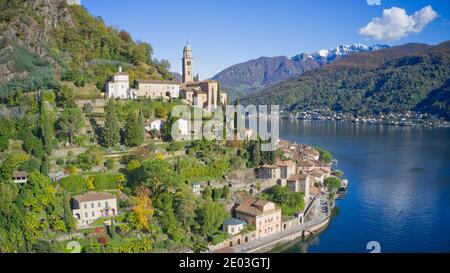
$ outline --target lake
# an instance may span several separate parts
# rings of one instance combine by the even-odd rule
[[[450,252],[450,128],[424,128],[366,125],[360,125],[347,122],[305,121],[282,120],[280,126],[280,136],[285,139],[321,147],[330,151],[338,161],[337,167],[345,173],[345,178],[349,180],[350,185],[346,198],[338,201],[336,214],[328,228],[319,235],[305,242],[299,241],[272,251],[274,252],[306,252],[310,253],[317,252],[333,253],[340,252],[370,252],[366,249],[368,242],[377,241],[381,246],[381,252]]]

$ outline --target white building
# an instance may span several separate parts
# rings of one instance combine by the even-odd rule
[[[226,220],[223,225],[223,232],[228,234],[231,235],[236,235],[240,233],[241,231],[247,227],[247,223],[245,221],[233,218]]]
[[[179,97],[180,89],[180,85],[178,82],[172,81],[147,80],[146,80],[137,80],[138,85],[138,89],[136,91],[136,97],[142,97],[154,99],[158,99],[161,98],[165,100],[171,99],[175,99]]]
[[[129,99],[131,95],[130,94],[130,90],[129,75],[126,73],[122,72],[122,67],[119,67],[119,72],[113,75],[111,79],[111,80],[106,83],[106,94],[107,98],[113,98],[111,97],[122,99]]]
[[[201,183],[195,182],[197,183],[193,183],[192,186],[192,192],[195,194],[200,194],[201,192],[202,187]]]
[[[189,127],[189,122],[185,119],[179,119],[174,125],[176,124],[178,126],[178,130],[181,136],[185,136],[189,135],[190,132]]]
[[[86,226],[92,223],[101,217],[109,216],[113,216],[117,215],[117,202],[116,198],[112,195],[108,193],[101,192],[97,193],[95,192],[91,192],[86,194],[73,197],[72,204],[72,211],[74,216],[77,220],[79,226]]]
[[[17,171],[13,173],[12,178],[13,182],[17,184],[23,184],[27,183],[28,179],[28,173],[24,171]]]
[[[161,131],[163,127],[163,121],[160,119],[152,119],[147,121],[145,125],[145,131],[148,132],[153,131],[151,130],[156,130]]]

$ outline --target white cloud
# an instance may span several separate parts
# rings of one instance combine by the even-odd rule
[[[421,32],[427,24],[434,20],[438,16],[431,6],[427,6],[409,16],[403,8],[393,7],[392,8],[383,10],[382,18],[376,17],[364,27],[359,30],[360,34],[371,37],[377,40],[398,40],[410,34]]]

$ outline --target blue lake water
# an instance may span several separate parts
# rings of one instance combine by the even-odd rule
[[[450,128],[418,128],[368,125],[359,125],[344,122],[340,123],[320,121],[295,121],[283,120],[280,125],[281,138],[322,147],[330,151],[338,161],[338,169],[343,171],[350,184],[346,199],[337,202],[338,212],[328,228],[321,234],[305,242],[297,242],[274,251],[289,252],[369,252],[366,248],[369,241],[376,241],[380,243],[382,252],[450,252]]]

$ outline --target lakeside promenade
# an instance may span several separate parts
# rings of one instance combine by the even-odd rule
[[[307,222],[281,231],[275,234],[271,235],[243,244],[236,246],[232,248],[235,253],[255,253],[263,251],[261,250],[272,248],[278,245],[293,241],[294,240],[303,236],[307,236],[312,234],[316,231],[321,229],[327,226],[330,220],[330,212],[326,213],[321,212],[319,216],[313,220]]]

